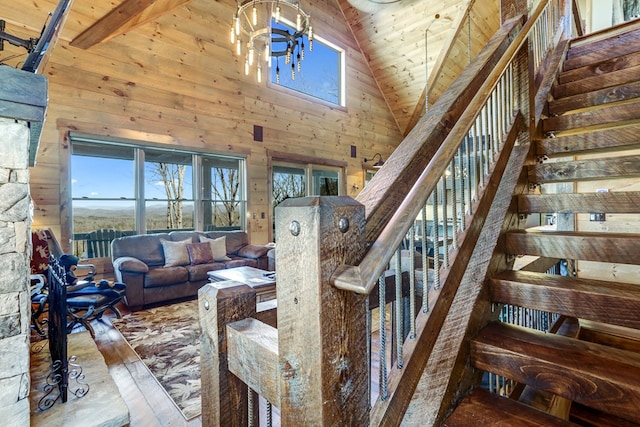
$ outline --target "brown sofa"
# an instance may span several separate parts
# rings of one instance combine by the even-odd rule
[[[268,266],[267,246],[249,245],[247,232],[241,231],[215,231],[207,232],[185,231],[177,231],[169,233],[128,236],[114,239],[111,244],[112,259],[116,280],[127,284],[125,302],[134,311],[149,305],[161,303],[178,299],[196,296],[199,288],[208,282],[207,271],[244,266],[250,266],[267,270]],[[226,256],[221,259],[219,252],[217,260],[207,260],[193,259],[191,251],[199,245],[189,245],[189,256],[186,260],[178,258],[173,253],[174,249],[188,243],[200,243],[201,236],[211,239],[225,238]]]

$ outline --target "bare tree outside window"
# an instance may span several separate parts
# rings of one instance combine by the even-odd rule
[[[218,226],[235,226],[240,224],[240,213],[238,209],[240,203],[239,196],[240,187],[239,172],[237,169],[223,168],[214,168],[213,181],[211,185],[215,200],[219,202],[215,204],[214,213],[214,224]]]
[[[184,178],[186,169],[186,165],[182,165],[171,163],[158,162],[160,163],[154,163],[150,170],[155,179],[159,178],[163,185],[166,195],[167,200],[166,217],[166,225],[168,229],[175,229],[183,227],[183,207],[184,185]]]
[[[305,179],[304,175],[300,175],[291,173],[273,172],[273,205],[274,207],[278,205],[283,201],[289,198],[302,197],[306,195]]]

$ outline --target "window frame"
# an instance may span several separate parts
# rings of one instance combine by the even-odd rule
[[[301,91],[275,82],[271,80],[271,71],[275,65],[274,58],[271,58],[268,70],[267,87],[274,89],[283,91],[304,99],[308,99],[314,102],[320,103],[333,108],[337,108],[346,109],[346,50],[340,46],[319,35],[314,30],[313,38],[313,42],[322,44],[338,53],[338,58],[339,62],[338,66],[339,74],[337,78],[339,82],[338,87],[339,93],[338,97],[339,99],[338,104],[316,96],[310,93]],[[302,64],[303,70],[307,61],[313,56],[313,52],[307,52]],[[281,18],[280,22],[288,26],[292,29],[296,26],[293,23]]]
[[[193,204],[193,230],[202,230],[205,224],[204,213],[204,202],[216,203],[217,199],[213,196],[208,200],[203,200],[203,158],[216,159],[237,165],[239,184],[239,190],[237,194],[239,201],[239,229],[248,230],[248,219],[246,213],[248,209],[246,155],[240,154],[234,155],[214,153],[207,151],[137,140],[128,140],[69,132],[68,138],[69,144],[69,152],[67,172],[68,176],[68,190],[66,194],[70,203],[68,212],[65,216],[61,211],[61,224],[68,224],[70,241],[74,240],[74,224],[73,211],[77,201],[114,201],[125,200],[133,202],[134,216],[134,233],[139,234],[147,234],[146,205],[149,200],[144,187],[148,184],[144,174],[145,168],[149,163],[145,161],[145,152],[158,152],[175,153],[191,156],[191,175],[190,179],[192,187],[187,195],[182,200]],[[133,199],[89,197],[74,197],[72,182],[72,160],[74,155],[73,148],[74,144],[82,144],[97,147],[120,147],[133,150],[133,178],[134,194]],[[90,153],[81,155],[93,157]],[[106,158],[110,156],[101,156]]]
[[[273,181],[274,167],[287,167],[304,170],[305,184],[305,197],[312,195],[313,170],[337,171],[338,175],[338,195],[342,196],[346,195],[346,180],[347,162],[324,159],[300,155],[292,155],[287,153],[271,152],[269,157],[271,158],[269,170],[269,208],[270,221],[272,225],[269,229],[270,237],[271,242],[275,240],[275,209],[273,195]]]

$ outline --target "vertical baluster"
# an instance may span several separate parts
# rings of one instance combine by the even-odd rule
[[[433,285],[434,289],[440,289],[440,274],[439,239],[439,228],[438,224],[439,220],[438,209],[438,190],[437,185],[434,189],[432,195],[433,199],[433,211],[432,234],[432,242],[434,250],[433,256],[434,260],[434,276]]]
[[[372,374],[371,369],[373,356],[372,353],[372,313],[370,305],[370,301],[368,297],[365,301],[366,307],[366,332],[367,336],[366,345],[366,355],[369,362],[367,365],[367,377],[369,380],[368,395],[368,399],[367,401],[371,402],[372,389],[371,384]]]
[[[267,427],[272,427],[273,423],[273,408],[271,403],[267,401],[266,406],[266,421]]]
[[[471,159],[471,150],[473,138],[473,134],[475,133],[475,123],[472,129],[470,131],[465,138],[466,150],[466,154],[465,158],[466,162],[466,168],[467,172],[466,176],[465,183],[468,187],[466,192],[467,196],[467,215],[473,215],[473,208],[472,177],[473,175]]]
[[[457,202],[456,181],[456,177],[455,158],[451,160],[450,168],[452,169],[451,176],[452,187],[451,188],[451,204],[452,210],[451,214],[452,218],[452,247],[454,250],[457,249]]]
[[[379,291],[379,369],[379,394],[381,401],[385,401],[388,397],[387,381],[386,338],[386,286],[385,277],[384,274],[380,276],[378,285]]]
[[[427,224],[427,210],[426,206],[421,210],[422,220],[422,260],[423,270],[422,268],[423,291],[422,289],[423,294],[422,309],[423,313],[427,313],[429,310],[428,289],[429,291],[428,282],[428,277],[429,263],[428,256],[427,233],[428,229]]]
[[[494,137],[491,133],[490,121],[491,115],[491,104],[489,98],[485,107],[485,114],[483,118],[483,135],[487,135],[485,139],[482,146],[483,166],[483,187],[484,185],[484,178],[488,173],[488,152],[491,144]]]
[[[509,111],[508,109],[509,114],[509,118],[510,126],[513,121],[514,111],[515,113],[514,96],[514,89],[515,91],[514,82],[514,70],[513,63],[510,63],[508,68],[509,74],[509,80],[508,78],[509,86],[508,93]]]
[[[395,334],[396,356],[396,365],[399,370],[403,367],[402,349],[404,336],[403,331],[403,315],[402,292],[402,269],[401,260],[402,252],[400,246],[396,251],[396,260],[394,268],[395,270],[395,300],[393,304],[395,308],[394,312],[395,316]]]
[[[464,150],[466,146],[467,137],[465,137],[462,142],[458,150],[458,154],[455,158],[458,162],[459,165],[458,170],[458,186],[460,189],[460,225],[460,230],[464,231],[466,227],[466,223],[465,218],[467,210],[465,204],[466,206],[465,187],[465,177],[467,174],[467,170],[464,164]]]
[[[448,245],[448,209],[447,178],[446,174],[441,177],[442,187],[442,218],[443,228],[442,235],[443,257],[443,266],[446,270],[449,268]]]
[[[248,427],[253,427],[255,426],[254,403],[254,396],[255,392],[250,388],[248,388],[247,398],[248,410]]]
[[[496,107],[497,121],[496,125],[498,130],[498,138],[494,147],[494,153],[497,153],[499,151],[499,147],[503,138],[504,133],[504,118],[503,109],[504,105],[503,101],[504,83],[504,75],[499,78],[495,99],[496,97]]]
[[[415,321],[416,315],[415,311],[416,301],[416,287],[415,278],[416,276],[415,259],[414,255],[416,251],[415,238],[415,222],[409,232],[410,240],[409,249],[410,253],[409,270],[410,274],[409,279],[409,316],[410,328],[409,335],[410,339],[414,339],[416,335],[416,328]],[[423,265],[423,271],[425,268],[423,263]]]
[[[492,120],[493,132],[495,136],[493,139],[493,143],[491,146],[491,153],[490,164],[492,165],[496,158],[495,154],[498,152],[498,147],[500,144],[500,140],[502,140],[502,135],[500,131],[500,114],[498,106],[498,91],[496,87],[491,94],[492,108]]]

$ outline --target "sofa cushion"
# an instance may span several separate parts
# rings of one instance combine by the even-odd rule
[[[160,266],[164,265],[164,256],[162,246],[160,243],[161,238],[167,240],[170,236],[166,233],[158,234],[136,235],[122,237],[114,239],[112,243],[112,259],[127,256],[137,258],[149,266]]]
[[[222,262],[230,260],[232,258],[227,257],[226,242],[226,235],[215,239],[213,239],[200,235],[200,242],[204,242],[209,243],[213,256],[214,261]]]
[[[188,279],[190,282],[207,281],[208,279],[207,272],[210,271],[224,269],[226,264],[221,263],[217,263],[212,263],[206,264],[190,265],[185,267],[188,273]]]
[[[190,264],[189,255],[187,251],[186,244],[191,243],[191,239],[186,239],[181,241],[175,241],[162,240],[160,241],[162,246],[165,260],[164,267],[168,267],[181,266]]]
[[[236,255],[241,248],[249,243],[248,234],[244,231],[237,230],[239,231],[213,231],[205,233],[206,237],[214,239],[221,237],[226,237],[226,251],[227,255]]]
[[[189,257],[190,263],[192,265],[205,264],[209,264],[214,262],[211,244],[205,242],[201,243],[188,243],[186,246]]]
[[[113,261],[114,267],[116,271],[124,271],[136,273],[148,273],[149,269],[148,265],[136,258],[132,257],[120,257]]]
[[[171,285],[176,285],[184,283],[188,281],[188,272],[186,268],[181,266],[174,267],[163,267],[153,268],[145,275],[144,288],[161,287]]]
[[[256,268],[258,267],[257,261],[253,259],[244,258],[238,257],[233,257],[232,259],[226,262],[225,263],[225,268],[232,268],[244,266],[248,266]]]

